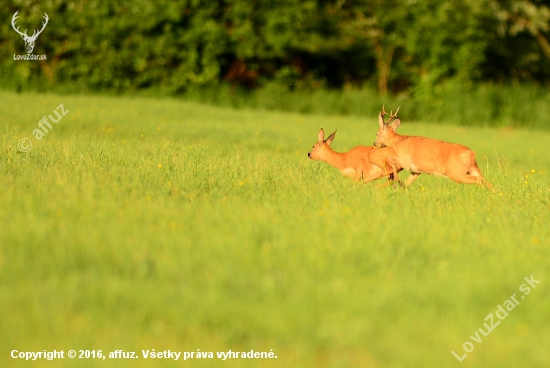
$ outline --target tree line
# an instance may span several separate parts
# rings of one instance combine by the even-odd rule
[[[238,0],[108,1],[90,0],[22,1],[8,0],[7,5],[0,8],[1,85],[6,88],[25,88],[30,85],[76,85],[88,90],[117,92],[155,88],[174,94],[186,93],[198,88],[226,83],[233,87],[256,88],[271,84],[285,85],[290,89],[314,90],[319,88],[346,89],[370,86],[382,93],[428,95],[441,84],[457,82],[461,84],[530,82],[545,85],[550,79],[550,1],[524,0]],[[34,53],[47,55],[47,60],[33,61],[14,60],[13,55],[26,53],[24,41],[12,28],[11,21],[15,11],[19,11],[18,25],[30,33],[41,26],[45,12],[50,21],[36,41]]]

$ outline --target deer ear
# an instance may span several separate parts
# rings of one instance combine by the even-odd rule
[[[325,141],[325,144],[328,146],[330,146],[335,137],[335,135],[337,131],[333,132]]]
[[[395,132],[400,126],[401,122],[401,120],[398,116],[396,119],[396,120],[393,121],[391,125],[391,129]]]
[[[318,134],[318,143],[322,143],[324,140],[324,130],[321,128]]]

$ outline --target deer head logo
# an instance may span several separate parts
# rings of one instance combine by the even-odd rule
[[[45,13],[44,17],[45,21],[43,23],[41,31],[35,30],[31,36],[27,36],[26,29],[23,33],[19,31],[19,25],[16,29],[16,20],[18,17],[18,11],[16,11],[12,18],[11,24],[13,28],[17,33],[21,35],[21,36],[25,42],[25,47],[28,54],[32,53],[36,40],[39,35],[44,29],[47,24],[49,19],[47,14]]]

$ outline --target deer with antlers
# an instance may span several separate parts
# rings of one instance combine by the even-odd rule
[[[379,131],[377,132],[375,146],[393,148],[395,154],[391,159],[390,165],[394,174],[394,178],[398,181],[397,170],[398,166],[411,172],[404,185],[408,186],[423,173],[446,177],[459,183],[468,183],[483,184],[493,191],[492,185],[485,180],[475,160],[475,152],[463,145],[446,142],[418,136],[406,136],[395,133],[402,121],[398,116],[399,107],[395,114],[391,110],[388,124],[383,120],[386,114],[383,106],[382,112],[379,112]]]
[[[45,13],[44,17],[45,21],[43,23],[41,31],[35,30],[31,36],[27,35],[26,30],[23,32],[19,31],[19,26],[16,27],[16,20],[18,17],[18,11],[16,11],[12,18],[11,24],[14,30],[19,34],[20,34],[24,41],[26,50],[29,55],[33,51],[36,39],[45,28],[47,24],[49,19],[47,14]]]

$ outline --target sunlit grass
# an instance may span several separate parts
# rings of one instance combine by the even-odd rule
[[[0,366],[13,366],[10,350],[89,349],[140,351],[146,349],[188,351],[275,350],[278,360],[231,361],[230,366],[440,367],[458,363],[450,351],[458,351],[488,316],[532,274],[542,283],[469,355],[462,365],[545,367],[550,355],[545,348],[550,343],[548,287],[550,214],[548,133],[519,130],[408,124],[403,110],[402,134],[417,134],[464,144],[476,151],[480,168],[497,192],[422,175],[408,190],[375,189],[376,184],[354,183],[324,163],[308,161],[307,155],[321,126],[328,132],[339,129],[332,147],[342,152],[360,144],[372,144],[377,127],[376,112],[366,119],[222,109],[167,99],[136,99],[0,93],[0,112],[4,121],[0,143],[0,311],[4,317],[0,326]],[[38,142],[31,136],[39,120],[62,103],[70,112]],[[141,360],[101,362],[96,365],[146,367],[158,362]],[[17,152],[17,141],[28,136],[34,145],[28,153]],[[93,362],[64,360],[58,366],[93,366]],[[217,366],[221,361],[186,361],[189,366]],[[46,360],[32,366],[47,366]]]

